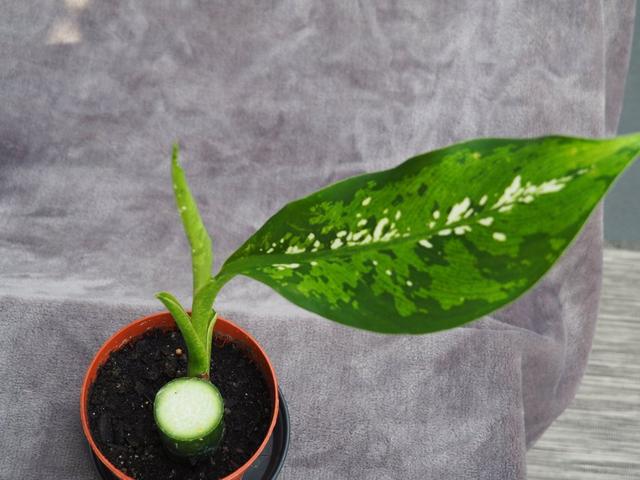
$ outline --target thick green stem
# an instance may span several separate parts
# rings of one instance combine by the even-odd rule
[[[210,360],[208,356],[193,355],[188,352],[187,373],[187,377],[194,377],[203,379],[208,380],[210,379]],[[189,350],[189,347],[186,348]]]
[[[188,356],[187,375],[190,377],[196,377],[208,380],[210,379],[211,353],[213,331],[217,318],[217,313],[211,309],[210,311],[207,330],[201,341],[205,348],[205,354],[203,358],[199,356],[195,358]]]
[[[213,331],[217,317],[216,312],[211,309],[218,292],[231,276],[210,278],[206,285],[199,289],[194,298],[194,309],[190,317],[175,297],[167,292],[160,292],[156,296],[165,306],[172,315],[186,343],[188,356],[187,376],[208,379],[210,378],[211,347]]]
[[[203,378],[209,378],[212,333],[216,318],[213,304],[220,289],[233,275],[211,277],[211,270],[213,259],[212,242],[201,217],[196,203],[188,184],[185,173],[179,162],[179,149],[177,144],[173,147],[171,171],[176,204],[182,220],[185,232],[191,248],[193,281],[193,299],[191,316],[189,316],[175,298],[164,292],[158,296],[174,317],[187,345],[188,353],[188,375]]]
[[[213,277],[213,281],[215,282],[215,287],[211,292],[215,301],[217,295],[224,285],[233,278],[237,274],[233,273],[229,274],[225,273],[223,274],[220,272]]]
[[[176,298],[167,292],[160,292],[156,296],[165,306],[169,311],[174,319],[184,339],[187,348],[188,360],[188,375],[203,378],[209,378],[210,364],[210,353],[203,340],[198,334],[188,314],[183,308]]]

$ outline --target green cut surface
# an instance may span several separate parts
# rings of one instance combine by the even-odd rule
[[[188,457],[203,455],[215,450],[221,440],[224,427],[223,422],[224,403],[219,390],[210,382],[196,378],[185,377],[176,379],[168,383],[159,390],[156,396],[154,404],[154,417],[166,447],[172,453],[179,456]]]

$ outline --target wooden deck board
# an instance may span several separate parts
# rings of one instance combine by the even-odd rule
[[[528,480],[621,480],[640,479],[640,252],[606,249],[604,256],[605,262],[602,301],[593,347],[587,370],[574,402],[548,430],[528,454]]]

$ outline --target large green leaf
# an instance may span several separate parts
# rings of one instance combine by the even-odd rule
[[[266,283],[295,304],[338,322],[360,328],[389,333],[425,333],[457,326],[482,316],[516,299],[539,280],[577,235],[590,213],[615,179],[640,151],[640,134],[609,140],[594,140],[554,136],[535,139],[477,139],[411,158],[394,169],[347,179],[285,206],[228,259],[217,278],[222,282],[239,273]]]

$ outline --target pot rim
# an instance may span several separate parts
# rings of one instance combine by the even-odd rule
[[[161,328],[167,325],[176,324],[168,311],[161,311],[137,319],[118,330],[104,343],[94,356],[85,374],[81,389],[80,408],[81,421],[84,434],[92,450],[101,462],[115,475],[122,480],[135,480],[122,472],[107,459],[100,450],[94,440],[89,427],[88,410],[87,412],[89,393],[99,369],[106,361],[111,353],[121,348],[127,343],[140,336],[145,332],[155,328]],[[238,332],[243,339],[230,335],[235,340],[248,340],[247,345],[254,354],[264,360],[263,365],[267,369],[263,373],[272,379],[268,381],[273,400],[273,407],[272,418],[265,437],[256,451],[242,466],[219,480],[234,480],[241,479],[246,470],[256,461],[266,446],[271,437],[277,421],[279,409],[279,402],[277,378],[272,363],[261,345],[247,332],[234,323],[218,315],[217,321]],[[128,331],[134,329],[142,331],[127,337]]]

